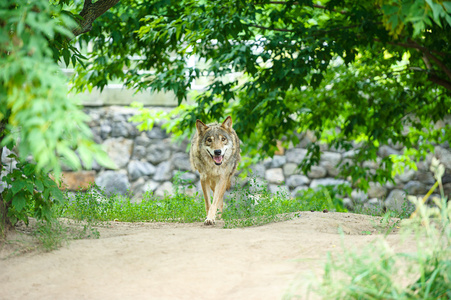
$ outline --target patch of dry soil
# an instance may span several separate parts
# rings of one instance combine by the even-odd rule
[[[188,224],[168,223],[113,223],[109,226],[99,228],[101,239],[75,240],[58,250],[46,253],[34,251],[30,253],[12,256],[7,244],[0,249],[0,299],[8,300],[19,299],[227,299],[281,299],[294,284],[306,282],[309,277],[321,275],[327,252],[339,256],[342,251],[342,242],[345,247],[359,249],[380,237],[376,228],[380,219],[369,216],[344,213],[301,212],[294,220],[257,227],[234,229],[223,229],[220,222],[215,226],[205,226],[201,223]],[[400,237],[396,233],[388,235],[388,241],[399,250]],[[404,245],[402,251],[414,250],[414,245]],[[340,226],[346,235],[342,239],[338,232]],[[298,292],[305,293],[302,286]]]

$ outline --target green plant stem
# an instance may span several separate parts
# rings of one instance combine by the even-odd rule
[[[424,197],[422,200],[424,204],[430,196],[435,190],[438,187],[439,183],[439,182],[437,181]],[[415,217],[417,213],[419,208],[417,208],[412,214],[410,217],[410,219],[411,219]]]

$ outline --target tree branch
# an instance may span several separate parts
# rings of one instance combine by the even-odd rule
[[[312,36],[317,36],[320,34],[325,34],[336,31],[349,29],[354,28],[360,26],[358,25],[351,25],[349,26],[339,27],[328,29],[318,29],[311,33]],[[266,30],[269,30],[283,32],[297,32],[300,30],[290,29],[276,28],[272,28],[254,24],[248,24],[248,26]]]
[[[416,42],[412,40],[409,40],[409,42],[416,46],[421,51],[423,55],[423,61],[426,57],[426,59],[425,63],[429,61],[429,60],[433,60],[443,72],[447,75],[450,80],[451,78],[451,70],[439,59],[434,55],[432,53],[428,48],[422,46]]]
[[[322,5],[312,4],[311,8],[312,7],[327,10],[334,11],[332,12],[337,12],[341,14],[347,14],[347,12],[343,11],[338,11],[334,9],[329,9],[325,6]],[[268,2],[258,3],[254,3],[254,5],[275,4],[287,5],[289,3],[286,1],[270,1]],[[293,2],[292,5],[299,5],[299,3],[297,2]]]
[[[80,15],[85,15],[87,12],[89,7],[92,3],[92,0],[85,0],[82,11],[81,10]]]
[[[428,70],[419,69],[422,71],[425,71],[429,73],[428,80],[442,86],[451,91],[451,82],[441,78],[431,73],[434,72],[432,65],[430,60],[434,61],[441,70],[451,79],[451,70],[438,58],[431,53],[436,53],[436,54],[445,56],[445,53],[440,52],[431,50],[426,47],[422,46],[416,42],[409,39],[408,43],[402,43],[386,42],[389,44],[406,48],[412,48],[417,50],[423,54],[422,58]],[[373,39],[377,42],[383,42],[378,39]],[[415,71],[419,71],[418,69],[410,68]]]
[[[428,52],[437,54],[441,56],[446,56],[446,53],[438,51],[432,50],[430,50],[427,48],[418,44],[418,43],[412,41],[411,43],[404,43],[386,42],[386,43],[391,45],[398,46],[406,48],[412,48],[417,49],[423,52],[428,51]],[[379,39],[375,38],[374,41],[384,43]]]
[[[261,29],[268,30],[284,32],[296,32],[296,30],[286,29],[281,29],[266,27],[259,25],[253,24],[249,24],[250,27],[253,27]]]
[[[451,79],[451,70],[446,67],[443,62],[429,52],[423,52],[423,53],[427,58],[431,59],[439,66],[441,70],[445,72],[449,79]]]
[[[432,66],[427,56],[423,54],[422,58],[428,70],[431,70],[432,68]]]
[[[99,17],[120,1],[121,0],[99,0],[92,4],[92,0],[85,0],[82,10],[79,15],[81,19],[77,21],[79,26],[72,31],[75,36],[88,32],[92,29],[92,23]]]
[[[431,74],[428,76],[428,80],[433,82],[444,87],[448,90],[451,91],[451,82],[443,79],[437,76]]]

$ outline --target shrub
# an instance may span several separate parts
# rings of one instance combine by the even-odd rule
[[[451,204],[444,195],[441,183],[441,174],[436,173],[436,178],[440,187],[442,195],[441,199],[432,199],[436,207],[429,207],[424,204],[426,199],[409,197],[410,201],[415,205],[417,209],[410,219],[403,221],[402,232],[406,238],[415,239],[417,247],[416,253],[398,253],[393,250],[384,239],[379,240],[362,250],[354,251],[343,247],[344,254],[337,258],[329,255],[324,270],[324,275],[321,280],[312,283],[310,287],[315,293],[327,299],[451,299]],[[291,298],[295,296],[290,294],[285,298]]]

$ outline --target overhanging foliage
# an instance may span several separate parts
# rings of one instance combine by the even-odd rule
[[[360,164],[365,160],[376,160],[376,154],[380,145],[402,143],[407,147],[407,154],[420,157],[432,149],[432,144],[449,140],[449,124],[439,128],[434,127],[434,123],[445,118],[450,112],[451,76],[451,49],[450,45],[451,1],[422,1],[176,1],[123,1],[98,19],[90,32],[80,37],[80,44],[89,42],[94,45],[86,68],[79,66],[75,84],[78,89],[97,87],[102,88],[111,80],[123,80],[128,87],[158,91],[174,91],[180,103],[188,98],[191,85],[199,78],[207,76],[210,80],[204,91],[195,96],[195,105],[185,109],[175,127],[192,128],[196,119],[217,120],[230,113],[234,117],[236,129],[245,144],[247,155],[254,157],[273,155],[277,139],[297,143],[300,131],[313,130],[318,140],[310,146],[309,159],[302,165],[305,170],[320,157],[319,141],[326,141],[336,148],[350,149],[353,142],[361,143],[353,163],[343,164],[345,175],[349,175],[362,187],[366,187],[369,181],[384,181],[391,178],[396,169],[394,162],[409,162],[409,158],[396,159],[388,157],[380,163],[380,170],[372,175]],[[186,62],[193,56],[202,63],[193,67]]]

